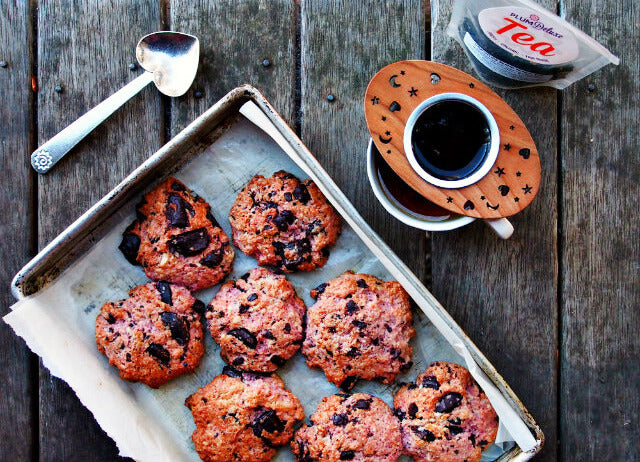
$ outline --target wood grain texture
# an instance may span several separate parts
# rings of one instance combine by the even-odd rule
[[[160,10],[158,2],[151,0],[132,2],[121,0],[110,1],[82,0],[71,4],[63,0],[41,1],[38,8],[38,144],[42,143],[103,99],[134,78],[140,71],[130,72],[128,64],[135,61],[135,45],[140,37],[160,28]],[[39,176],[38,196],[39,246],[43,246],[113,187],[160,146],[164,129],[159,92],[151,85],[128,103],[77,146],[47,176]],[[86,461],[115,459],[117,452],[115,445],[101,430],[88,410],[84,408],[67,385],[51,376],[46,369],[41,367],[40,382],[40,460]],[[53,89],[59,84],[64,88],[59,94]]]
[[[0,225],[0,233],[5,245],[0,246],[0,259],[3,263],[3,270],[0,274],[0,316],[4,316],[15,301],[10,292],[11,278],[30,257],[34,228],[34,215],[32,211],[33,177],[28,160],[32,144],[31,131],[33,111],[33,100],[31,88],[32,42],[29,2],[0,2],[0,61],[6,62],[6,67],[0,67],[0,117],[3,125],[0,134],[0,165],[5,181],[0,182],[0,202],[8,207]],[[7,324],[0,321],[0,380],[2,386],[2,398],[0,402],[0,460],[30,460],[35,452],[32,443],[37,428],[32,407],[37,399],[37,386],[30,381],[33,374],[31,356],[22,339],[18,338]]]
[[[373,2],[364,8],[361,3],[342,0],[323,1],[309,0],[301,3],[301,132],[303,140],[365,219],[421,279],[426,279],[426,239],[423,232],[407,227],[390,216],[377,201],[368,183],[366,171],[366,152],[369,136],[364,116],[363,98],[369,81],[382,67],[399,60],[424,58],[425,11],[423,2],[415,0]],[[334,95],[334,101],[328,101],[328,95]]]
[[[201,42],[201,56],[199,70],[191,90],[182,97],[172,100],[171,113],[171,136],[176,134],[232,89],[247,82],[262,91],[290,125],[294,127],[296,80],[295,39],[297,26],[295,5],[287,0],[268,1],[264,0],[230,0],[214,1],[198,0],[189,2],[177,1],[170,2],[170,25],[172,29],[197,35]],[[263,64],[265,59],[269,61],[268,67]]]
[[[489,359],[521,399],[545,434],[545,445],[538,460],[556,461],[557,417],[557,374],[556,370],[558,273],[557,242],[557,92],[548,88],[512,91],[498,91],[520,116],[531,133],[538,149],[542,166],[541,190],[531,205],[521,213],[510,218],[515,227],[515,233],[508,241],[501,241],[481,220],[457,231],[432,234],[432,261],[433,293]],[[432,13],[439,21],[433,25],[432,42],[432,60],[452,65],[475,75],[460,46],[445,34],[445,30],[450,18],[451,2],[439,2],[438,11]],[[546,7],[555,11],[555,1],[543,1]]]
[[[640,410],[640,283],[640,167],[638,130],[640,118],[640,67],[636,44],[640,42],[640,8],[637,2],[566,0],[564,9],[568,20],[602,43],[621,58],[620,67],[609,66],[564,91],[561,125],[563,194],[562,279],[563,284],[562,305],[561,396],[561,457],[566,461],[605,460],[640,460],[640,444],[637,427]],[[589,92],[589,84],[596,86]]]
[[[461,215],[484,218],[496,218],[507,217],[519,212],[528,206],[538,193],[540,181],[540,163],[535,144],[522,121],[510,106],[490,88],[468,74],[445,64],[421,60],[407,60],[397,62],[383,68],[371,81],[367,89],[364,104],[368,129],[380,153],[397,174],[418,193],[441,207]],[[444,93],[451,93],[469,96],[485,106],[492,113],[499,134],[495,161],[486,165],[490,168],[481,179],[468,186],[455,189],[436,186],[424,180],[410,164],[405,146],[404,130],[411,116],[424,101]],[[391,78],[396,86],[391,87]]]

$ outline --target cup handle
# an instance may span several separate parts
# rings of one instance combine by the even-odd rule
[[[514,231],[514,227],[507,218],[499,218],[497,219],[486,219],[485,221],[501,239],[507,239],[511,237]]]

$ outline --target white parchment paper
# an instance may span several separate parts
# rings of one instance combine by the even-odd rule
[[[117,372],[95,346],[94,327],[95,319],[103,302],[125,298],[130,287],[148,282],[141,268],[130,265],[117,249],[123,230],[133,221],[136,198],[120,210],[112,220],[113,229],[96,241],[94,246],[46,288],[12,306],[12,310],[4,319],[41,359],[51,373],[69,383],[85,406],[91,410],[101,426],[116,442],[121,454],[142,461],[200,461],[192,445],[191,434],[195,428],[190,412],[184,405],[185,399],[220,373],[224,364],[219,355],[219,347],[206,335],[206,354],[196,372],[176,379],[155,390],[144,385],[121,380]],[[294,161],[296,154],[256,105],[248,103],[240,110],[249,120],[243,118],[174,175],[209,202],[215,216],[229,235],[228,212],[237,194],[254,174],[269,176],[282,168],[302,178],[313,177],[310,172],[304,172]],[[463,343],[435,312],[426,314],[417,309],[413,314],[417,335],[413,340],[414,362],[412,369],[398,378],[398,382],[412,380],[432,362],[438,360],[457,362],[468,368],[487,394],[500,417],[500,425],[497,441],[482,455],[485,461],[493,460],[517,443],[525,453],[535,447],[535,440],[524,423],[474,361]],[[314,303],[309,294],[310,289],[348,270],[369,273],[386,280],[394,279],[378,257],[366,245],[361,235],[345,222],[343,232],[332,252],[326,266],[313,272],[287,275],[307,305]],[[313,413],[322,397],[335,393],[337,388],[328,382],[321,371],[309,369],[299,353],[277,372],[290,390],[300,398],[307,417]],[[360,381],[353,390],[374,394],[392,406],[392,396],[399,385],[386,386],[376,382]],[[237,250],[232,277],[240,275],[256,266],[256,261]],[[205,303],[209,302],[218,289],[218,286],[195,294]],[[294,461],[292,453],[285,447],[280,450],[274,461]],[[410,292],[413,298],[421,306],[419,298]]]

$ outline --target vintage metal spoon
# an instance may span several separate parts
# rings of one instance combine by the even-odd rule
[[[181,96],[189,89],[195,77],[199,59],[199,40],[192,35],[176,32],[163,31],[153,33],[143,37],[138,43],[136,49],[136,56],[139,63],[146,72],[141,75],[83,115],[36,150],[31,156],[31,164],[38,173],[45,173],[65,155],[81,140],[123,104],[153,81],[160,92],[171,97]]]

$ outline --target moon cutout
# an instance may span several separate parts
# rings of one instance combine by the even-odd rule
[[[498,204],[494,206],[493,206],[488,202],[486,202],[487,209],[488,208],[492,210],[496,210],[498,209],[500,204]]]
[[[383,135],[379,135],[379,139],[383,144],[387,144],[391,142],[392,141],[392,137],[390,137],[386,139],[381,136]]]
[[[389,80],[390,85],[395,88],[400,87],[401,85],[396,83],[395,80],[398,76],[396,75],[392,75]]]

